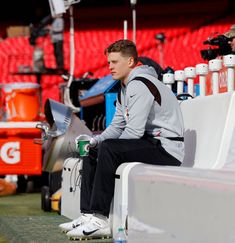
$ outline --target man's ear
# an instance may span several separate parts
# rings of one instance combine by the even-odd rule
[[[134,57],[129,57],[128,60],[128,66],[131,68],[135,67],[135,62]]]

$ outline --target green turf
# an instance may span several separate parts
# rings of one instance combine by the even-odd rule
[[[40,193],[25,193],[23,194],[19,194],[8,196],[0,197],[0,217],[3,216],[16,216],[27,215],[27,216],[34,215],[32,216],[41,215],[48,215],[55,214],[55,212],[45,212],[41,210],[41,197]]]
[[[5,237],[1,236],[0,237],[0,243],[7,243],[8,241]]]
[[[46,242],[50,243],[54,242],[58,243],[71,242],[75,242],[69,240],[65,234],[61,233],[57,226],[60,224],[69,220],[65,217],[60,215],[56,212],[44,212],[41,208],[41,193],[26,193],[24,194],[18,194],[10,196],[0,197],[0,243],[42,243]],[[96,243],[100,242],[111,243],[113,240],[92,240],[88,241],[78,241],[81,242],[87,242]]]

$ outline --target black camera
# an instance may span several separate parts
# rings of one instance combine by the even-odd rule
[[[35,46],[36,44],[36,39],[41,36],[46,36],[48,34],[49,30],[35,27],[31,26],[30,27],[30,34],[29,41],[30,45]]]
[[[217,48],[214,48],[210,47],[207,49],[202,50],[200,51],[201,55],[204,60],[209,60],[214,59],[218,56],[220,56],[230,54],[232,53],[232,51],[231,47],[228,42],[229,42],[230,39],[223,35],[218,35],[217,37],[204,41],[203,44],[207,44],[211,46],[217,46]]]
[[[36,27],[31,23],[29,26],[30,31],[30,35],[29,40],[30,45],[35,46],[36,44],[36,39],[41,36],[45,36],[49,33],[49,29],[45,28],[48,24],[52,22],[52,17],[53,16],[49,15],[45,17],[44,17]]]

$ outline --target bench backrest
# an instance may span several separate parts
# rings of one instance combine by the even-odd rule
[[[198,97],[194,99],[186,100],[181,103],[181,107],[183,115],[185,128],[185,155],[183,163],[183,166],[200,168],[219,169],[223,168],[228,163],[235,161],[234,143],[231,141],[235,140],[235,133],[234,129],[235,123],[235,92],[229,92],[220,94],[202,97]]]

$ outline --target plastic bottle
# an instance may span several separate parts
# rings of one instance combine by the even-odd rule
[[[117,233],[114,238],[114,243],[127,243],[127,237],[125,233],[123,228],[119,228]]]

